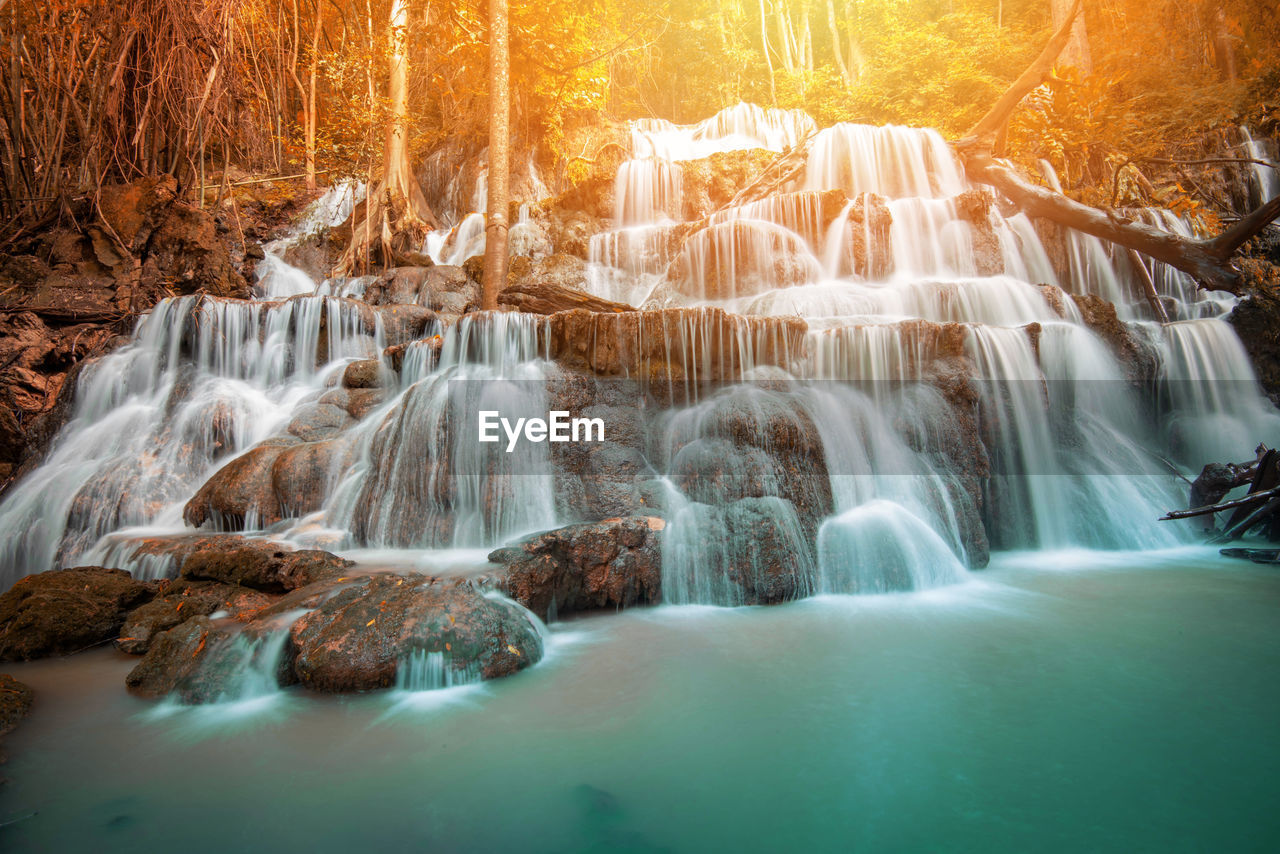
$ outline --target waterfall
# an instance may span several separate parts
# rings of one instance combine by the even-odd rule
[[[173,569],[137,541],[183,532],[183,507],[217,471],[265,447],[314,447],[336,437],[344,448],[313,475],[320,499],[267,520],[250,512],[241,534],[412,560],[426,549],[490,549],[532,532],[600,518],[604,511],[566,493],[577,474],[546,444],[477,443],[477,412],[494,410],[510,418],[545,416],[568,382],[635,381],[626,393],[599,391],[603,411],[627,414],[626,444],[647,502],[629,511],[663,517],[662,582],[667,602],[733,605],[812,595],[918,590],[963,581],[994,549],[1164,547],[1188,541],[1190,530],[1154,521],[1186,498],[1181,480],[1208,462],[1240,458],[1280,426],[1226,317],[1236,298],[1201,292],[1188,276],[1084,234],[1050,232],[969,181],[943,138],[933,130],[841,124],[820,131],[806,114],[741,104],[691,126],[647,119],[631,125],[631,153],[613,178],[613,222],[588,238],[587,289],[644,312],[551,318],[505,312],[431,321],[403,349],[387,350],[382,311],[361,301],[373,277],[315,281],[283,260],[290,244],[347,218],[364,188],[340,184],[312,206],[294,233],[267,248],[253,301],[189,297],[164,300],[138,320],[128,345],[86,366],[77,379],[75,409],[38,470],[11,488],[0,505],[0,580],[91,559],[155,578]],[[781,152],[812,138],[802,176],[760,199],[709,212],[693,194],[711,166],[701,158],[754,149]],[[438,264],[458,265],[484,250],[484,215],[475,211],[427,237],[422,250]],[[401,663],[399,685],[410,691],[460,684],[445,654],[422,652]],[[555,251],[545,217],[525,204],[510,235],[514,250],[534,260]],[[341,378],[350,362],[368,357],[383,365],[378,389],[346,389]],[[472,164],[445,189],[463,205],[477,175],[472,210],[479,211],[486,172]],[[1131,211],[1131,216],[1188,236],[1192,226],[1167,210]],[[1172,323],[1160,323],[1147,297],[1148,281]]]
[[[1280,170],[1274,167],[1255,163],[1250,165],[1250,170],[1253,181],[1253,201],[1254,207],[1263,204],[1280,195]],[[1266,142],[1254,138],[1247,127],[1241,126],[1240,130],[1243,141],[1245,156],[1251,159],[1273,164],[1278,160]]]

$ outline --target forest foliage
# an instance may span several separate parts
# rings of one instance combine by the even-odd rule
[[[0,227],[45,217],[69,196],[142,175],[172,173],[186,189],[244,173],[370,176],[382,158],[390,115],[387,62],[396,33],[388,0],[0,0],[0,173]],[[584,152],[583,131],[644,115],[692,122],[740,100],[808,110],[822,124],[847,121],[935,126],[954,139],[974,122],[1035,54],[1053,25],[1056,0],[546,0],[511,4],[512,127],[516,151],[531,152],[552,175]],[[1276,0],[1085,0],[1084,15],[1089,62],[1064,63],[1049,83],[1029,97],[1010,125],[1006,151],[1026,164],[1047,159],[1073,188],[1106,184],[1124,161],[1166,155],[1213,127],[1239,122],[1273,133],[1280,115],[1280,16]],[[405,36],[410,60],[407,126],[415,160],[447,146],[475,155],[485,147],[487,23],[483,0],[410,0]]]

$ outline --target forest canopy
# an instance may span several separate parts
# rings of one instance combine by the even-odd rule
[[[143,175],[174,174],[185,188],[239,171],[256,173],[367,176],[380,166],[393,111],[389,83],[397,39],[406,47],[408,155],[417,163],[446,147],[472,157],[484,149],[487,124],[487,4],[417,0],[0,0],[0,161],[4,168],[0,213],[9,224],[44,215],[63,197]],[[1031,59],[1069,4],[1056,0],[548,0],[510,5],[513,145],[554,174],[588,151],[587,133],[607,123],[641,117],[694,121],[741,100],[809,111],[821,124],[848,121],[936,126],[952,139],[965,131]],[[1030,95],[1009,126],[1008,153],[1026,162],[1047,158],[1071,185],[1106,179],[1121,160],[1167,152],[1170,142],[1230,121],[1270,130],[1275,124],[1280,78],[1280,21],[1275,2],[1187,0],[1087,0],[1073,40],[1048,84]]]

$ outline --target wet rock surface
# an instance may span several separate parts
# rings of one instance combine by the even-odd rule
[[[1128,325],[1118,319],[1114,305],[1098,296],[1073,294],[1071,298],[1079,309],[1084,323],[1108,345],[1132,382],[1139,383],[1150,383],[1156,379],[1160,363],[1159,355],[1134,334]]]
[[[122,570],[97,567],[79,567],[65,570],[54,570],[22,578],[0,598],[0,661],[28,660],[76,652],[117,637],[128,613],[153,597],[157,589],[156,584],[138,581]]]
[[[1244,278],[1249,287],[1246,298],[1237,305],[1227,319],[1234,328],[1251,360],[1261,385],[1272,402],[1280,407],[1280,265],[1260,260],[1249,259],[1242,264]]]
[[[657,517],[634,516],[564,527],[534,535],[516,544],[489,553],[489,560],[504,567],[497,583],[502,590],[540,616],[609,608],[620,608],[660,602],[662,577],[661,540],[665,522]]]
[[[755,365],[784,365],[802,350],[807,324],[799,317],[743,317],[712,308],[599,313],[583,310],[566,311],[551,315],[547,329],[551,357],[565,366],[594,374],[664,382],[692,380],[710,381],[739,378],[743,369],[744,341],[750,341]]]
[[[187,524],[193,527],[200,527],[210,521],[223,530],[241,530],[254,520],[261,525],[273,524],[282,518],[278,500],[275,494],[272,475],[274,464],[289,446],[284,443],[260,444],[232,460],[216,472],[185,505],[183,516]],[[341,410],[331,407],[344,418],[350,418]]]
[[[341,575],[355,564],[350,561],[321,550],[285,550],[272,543],[254,540],[241,540],[237,543],[220,540],[214,547],[196,548],[182,562],[181,577],[197,580],[207,580],[242,586],[273,593],[281,593]]]
[[[391,687],[409,655],[441,652],[448,668],[490,679],[509,675],[536,663],[542,656],[542,641],[528,613],[512,603],[486,596],[465,580],[444,581],[417,574],[390,574],[360,578],[296,621],[289,632],[294,671],[302,685],[321,692],[349,692]]]
[[[145,656],[126,677],[126,687],[140,696],[153,699],[174,695],[183,702],[191,704],[214,702],[228,697],[235,679],[234,662],[226,652],[235,643],[236,635],[233,630],[216,625],[205,616],[196,616],[158,635],[151,643]]]
[[[228,617],[242,621],[272,604],[273,598],[265,594],[233,585],[208,581],[182,582],[162,585],[162,593],[154,599],[129,613],[116,640],[116,647],[127,654],[140,655],[146,653],[153,639],[159,635],[197,616],[207,617],[218,612],[225,612]]]

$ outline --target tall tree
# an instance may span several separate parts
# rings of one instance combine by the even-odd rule
[[[1059,62],[1076,69],[1082,74],[1086,75],[1092,72],[1092,58],[1084,13],[1075,16],[1069,40],[1059,57]],[[1050,0],[1052,20],[1054,27],[1060,27],[1071,16],[1074,5],[1073,0]]]
[[[427,231],[437,226],[436,219],[411,168],[408,144],[409,128],[408,81],[409,59],[408,41],[409,27],[409,0],[392,0],[389,22],[389,44],[387,100],[388,112],[381,179],[368,191],[362,217],[353,214],[351,242],[338,261],[335,273],[347,276],[362,266],[368,267],[375,242],[380,248],[383,264],[395,264],[395,253],[406,249],[415,250],[421,245]]]
[[[507,0],[490,0],[490,56],[489,69],[490,121],[486,242],[482,289],[482,309],[497,309],[497,295],[505,284],[507,265],[509,186],[509,112],[510,108]]]

